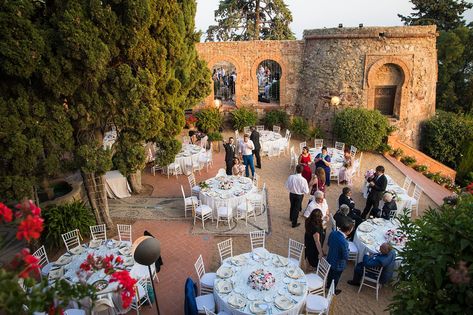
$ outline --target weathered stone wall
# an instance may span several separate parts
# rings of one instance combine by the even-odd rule
[[[342,28],[304,31],[305,51],[301,76],[301,84],[296,105],[298,113],[320,127],[329,135],[331,134],[334,114],[344,108],[351,107],[374,108],[375,86],[390,84],[399,86],[395,99],[394,115],[389,121],[400,129],[396,132],[402,141],[417,147],[419,138],[420,122],[435,114],[435,90],[437,77],[436,32],[435,26],[420,26],[416,27]],[[329,99],[333,96],[339,96],[342,102],[337,106],[332,106]]]
[[[222,61],[227,61],[232,63],[236,68],[237,77],[236,84],[236,106],[250,106],[262,109],[274,108],[274,106],[258,103],[258,84],[256,76],[258,65],[265,60],[273,60],[279,63],[281,67],[280,91],[280,103],[278,107],[285,108],[290,112],[294,110],[298,90],[300,83],[301,64],[303,57],[304,41],[297,41],[254,41],[232,42],[218,42],[198,43],[196,47],[200,57],[207,62],[209,68],[212,69],[215,64]],[[211,106],[214,104],[214,97],[213,92],[207,97],[204,103]]]
[[[322,29],[304,31],[304,41],[261,41],[202,43],[197,44],[197,50],[201,58],[206,60],[210,69],[219,61],[228,61],[234,64],[237,72],[236,91],[236,106],[252,106],[257,108],[271,109],[275,106],[258,103],[258,90],[256,73],[259,63],[267,59],[276,60],[282,68],[280,84],[280,105],[276,106],[305,117],[314,125],[321,127],[326,132],[327,138],[331,138],[333,119],[336,112],[348,107],[356,107],[374,109],[376,86],[396,86],[393,115],[390,119],[391,123],[398,127],[397,135],[401,140],[414,147],[418,147],[420,123],[435,114],[435,90],[437,77],[436,32],[435,26],[416,26],[414,27],[378,27]],[[214,92],[206,98],[204,104],[214,106]],[[341,101],[337,106],[330,105],[330,99],[334,96],[338,96]]]

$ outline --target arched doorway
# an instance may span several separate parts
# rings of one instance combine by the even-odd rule
[[[222,105],[232,106],[236,106],[236,89],[237,73],[235,65],[233,63],[226,61],[221,61],[214,64],[212,71],[212,76],[214,96],[214,100],[220,100]]]
[[[273,60],[268,59],[261,62],[258,66],[256,71],[256,75],[258,87],[258,102],[263,104],[267,103],[274,104],[280,104],[280,82],[282,74],[281,65],[280,67],[279,63]]]
[[[380,111],[384,115],[395,117],[399,117],[399,108],[401,91],[404,80],[404,76],[401,68],[394,64],[390,63],[381,66],[377,71],[375,75],[376,79],[375,84],[374,108]]]

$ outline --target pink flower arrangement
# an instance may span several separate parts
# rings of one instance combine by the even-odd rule
[[[375,173],[376,172],[372,169],[370,169],[366,171],[365,176],[365,180],[369,180],[367,179],[374,177]]]
[[[264,271],[263,269],[257,269],[251,273],[248,279],[248,284],[251,288],[262,291],[264,290],[268,290],[275,285],[275,278],[272,274],[272,273]]]
[[[399,230],[395,229],[389,229],[385,234],[387,241],[396,246],[404,246],[408,239],[406,234]]]

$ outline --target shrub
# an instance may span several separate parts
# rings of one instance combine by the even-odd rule
[[[392,147],[388,144],[383,142],[384,143],[381,143],[379,147],[378,147],[376,151],[381,154],[386,154],[384,153],[390,152],[392,151]]]
[[[179,141],[175,139],[163,138],[159,138],[155,141],[156,143],[156,149],[157,147],[155,158],[156,163],[161,166],[166,166],[174,162],[176,155],[180,152],[182,145]]]
[[[396,158],[398,158],[402,156],[404,152],[403,151],[401,148],[397,148],[393,150],[392,151],[391,155]]]
[[[411,166],[415,164],[416,162],[416,158],[412,156],[403,156],[405,157],[401,158],[401,162],[406,165],[409,166]]]
[[[309,136],[309,127],[308,122],[303,118],[298,116],[294,116],[292,121],[291,124],[290,129],[293,134],[299,137],[305,138]]]
[[[469,184],[469,183],[473,181],[473,141],[466,145],[464,149],[461,160],[457,169],[457,181],[463,186],[465,186]]]
[[[257,121],[257,113],[252,109],[246,107],[242,107],[231,112],[232,117],[233,127],[236,130],[242,131],[244,127],[256,125]]]
[[[222,141],[223,139],[222,134],[218,132],[213,132],[208,134],[208,141]]]
[[[217,108],[206,108],[196,113],[197,120],[196,125],[202,132],[208,133],[220,130],[223,123],[223,118],[221,114]]]
[[[316,127],[313,127],[309,129],[308,136],[308,140],[319,139],[323,139],[324,137],[324,133],[320,128]]]
[[[338,140],[342,142],[349,143],[353,145],[362,151],[371,150],[376,150],[387,136],[390,129],[388,119],[377,110],[370,110],[358,108],[347,108],[337,113],[335,117],[334,132]]]
[[[42,233],[43,243],[48,245],[50,248],[57,247],[57,248],[62,247],[63,241],[61,235],[62,234],[78,228],[83,236],[90,236],[90,231],[89,226],[96,224],[95,218],[91,209],[81,201],[76,201],[62,205],[58,205],[47,208],[42,213],[44,220],[44,232]]]
[[[279,126],[283,129],[285,129],[289,127],[289,116],[286,111],[282,110],[271,110],[265,114],[264,119],[263,117],[263,122],[266,128],[271,130],[274,124]]]
[[[422,127],[421,136],[421,150],[428,155],[437,160],[451,167],[456,169],[462,161],[462,149],[470,142],[473,137],[473,119],[463,116],[465,115],[439,111],[436,116],[427,121]]]
[[[473,306],[471,299],[473,292],[472,280],[473,248],[473,196],[469,193],[459,197],[456,205],[445,204],[436,209],[430,209],[419,219],[413,222],[406,216],[401,218],[401,230],[408,235],[409,239],[401,253],[403,260],[399,270],[399,280],[394,286],[394,296],[388,310],[393,314],[473,314]]]
[[[427,171],[428,167],[425,165],[415,165],[413,168],[417,171],[421,173],[423,173]]]

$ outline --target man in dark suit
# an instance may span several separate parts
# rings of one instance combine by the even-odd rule
[[[350,213],[352,213],[358,216],[360,216],[361,215],[361,211],[355,208],[355,203],[353,199],[351,198],[352,192],[351,188],[349,187],[344,187],[342,191],[342,194],[340,195],[338,200],[339,208],[344,204],[348,206],[350,210]]]
[[[333,217],[336,222],[336,227],[340,228],[343,222],[344,218],[348,217],[352,219],[355,223],[355,225],[353,231],[349,234],[348,238],[351,242],[353,240],[355,232],[357,228],[363,221],[363,219],[352,211],[349,208],[346,204],[342,204],[339,209],[334,215]]]
[[[261,148],[259,139],[260,137],[259,133],[254,126],[252,127],[251,128],[251,132],[250,139],[254,144],[255,149],[254,147],[253,153],[256,159],[256,168],[261,168],[261,164],[260,151]]]
[[[223,141],[223,144],[225,151],[226,174],[228,175],[232,175],[233,160],[235,156],[235,149],[234,138],[230,137],[228,141],[228,142]]]
[[[383,166],[377,166],[374,178],[368,180],[369,184],[369,193],[367,199],[366,205],[361,216],[364,220],[368,216],[372,208],[377,209],[379,208],[379,203],[383,196],[387,186],[387,179],[384,174],[385,170]]]

